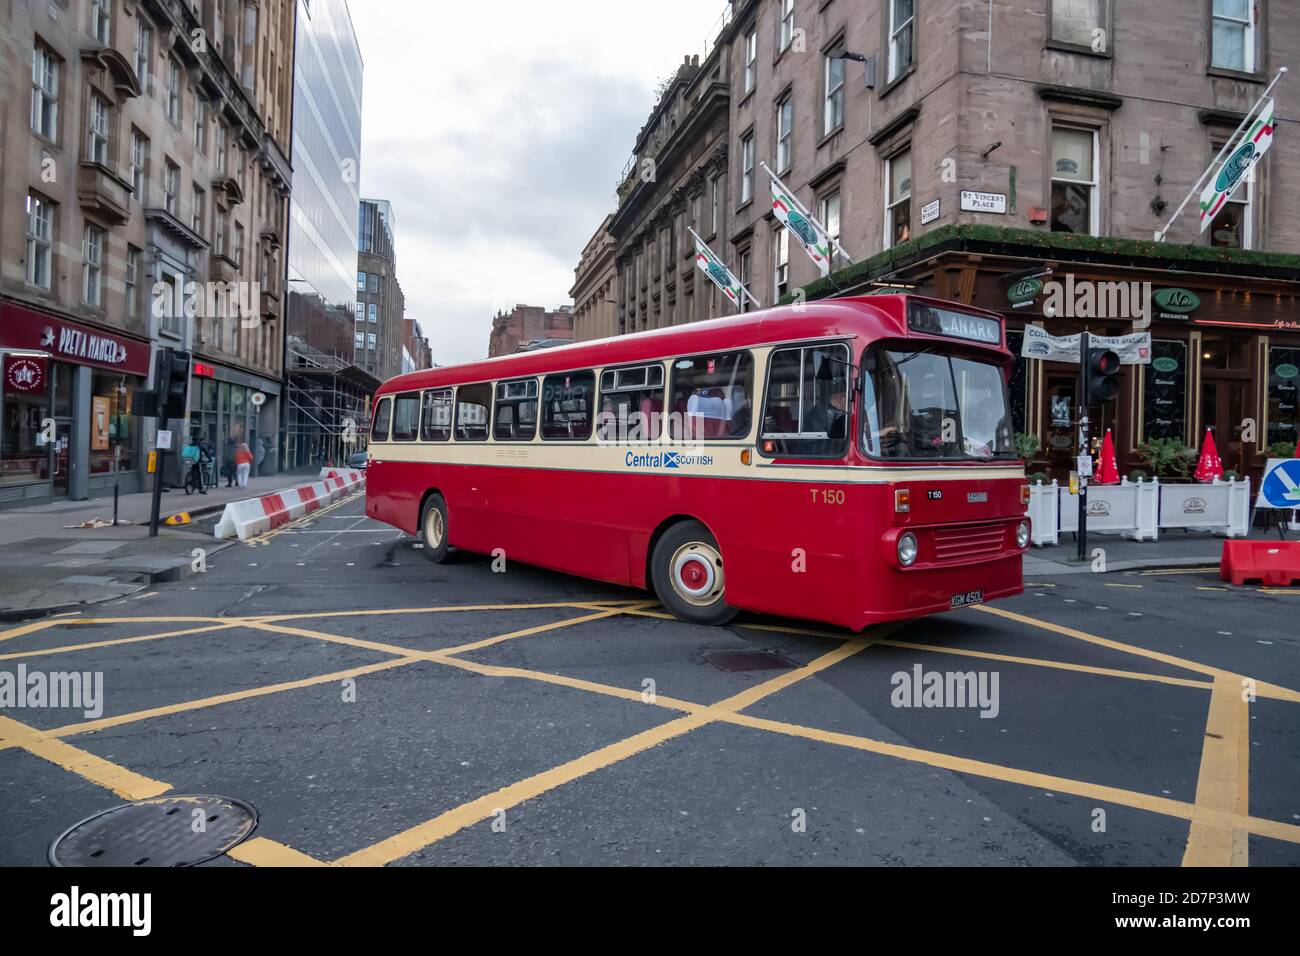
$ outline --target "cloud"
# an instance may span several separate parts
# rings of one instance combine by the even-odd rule
[[[550,307],[566,303],[581,249],[615,201],[615,184],[651,107],[656,80],[670,74],[686,53],[701,45],[722,6],[669,0],[651,13],[627,3],[587,0],[547,3],[528,1],[459,6],[453,19],[446,6],[421,0],[350,0],[365,66],[361,195],[391,200],[396,220],[397,272],[406,296],[407,316],[418,319],[439,364],[454,364],[485,356],[492,315],[519,302]]]

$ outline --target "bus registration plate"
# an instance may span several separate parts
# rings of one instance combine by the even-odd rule
[[[984,594],[983,590],[974,590],[953,595],[950,600],[950,609],[983,603],[984,599]]]

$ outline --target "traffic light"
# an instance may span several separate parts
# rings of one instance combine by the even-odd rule
[[[160,359],[160,379],[158,385],[162,403],[162,413],[165,418],[177,420],[186,416],[191,354],[187,351],[181,351],[167,348]]]
[[[1108,349],[1090,349],[1084,372],[1084,386],[1087,403],[1111,401],[1118,395],[1120,387],[1118,377],[1121,367],[1121,361],[1116,352]]]

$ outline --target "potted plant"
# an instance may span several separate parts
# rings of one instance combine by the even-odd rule
[[[1186,445],[1181,439],[1174,438],[1153,439],[1138,446],[1139,457],[1148,464],[1156,477],[1162,479],[1186,479],[1196,466],[1197,454],[1196,450]]]
[[[1014,445],[1017,455],[1027,463],[1031,461],[1041,448],[1041,441],[1037,435],[1021,432],[1016,432],[1014,438]]]
[[[1293,457],[1296,450],[1296,444],[1288,441],[1277,441],[1268,446],[1269,458],[1289,458]]]

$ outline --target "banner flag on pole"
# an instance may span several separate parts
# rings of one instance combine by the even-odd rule
[[[792,196],[776,176],[772,174],[771,181],[772,202],[775,216],[799,242],[819,269],[823,278],[829,274],[832,254],[830,240],[820,225],[813,219],[805,214],[802,207]]]
[[[745,296],[756,305],[760,305],[740,282],[695,232],[690,230],[695,242],[696,260],[698,268],[706,274],[723,292],[736,307],[741,308]]]
[[[1217,174],[1206,187],[1200,196],[1200,231],[1204,231],[1262,158],[1272,144],[1275,129],[1274,110],[1274,100],[1270,98],[1263,103],[1259,112]]]

